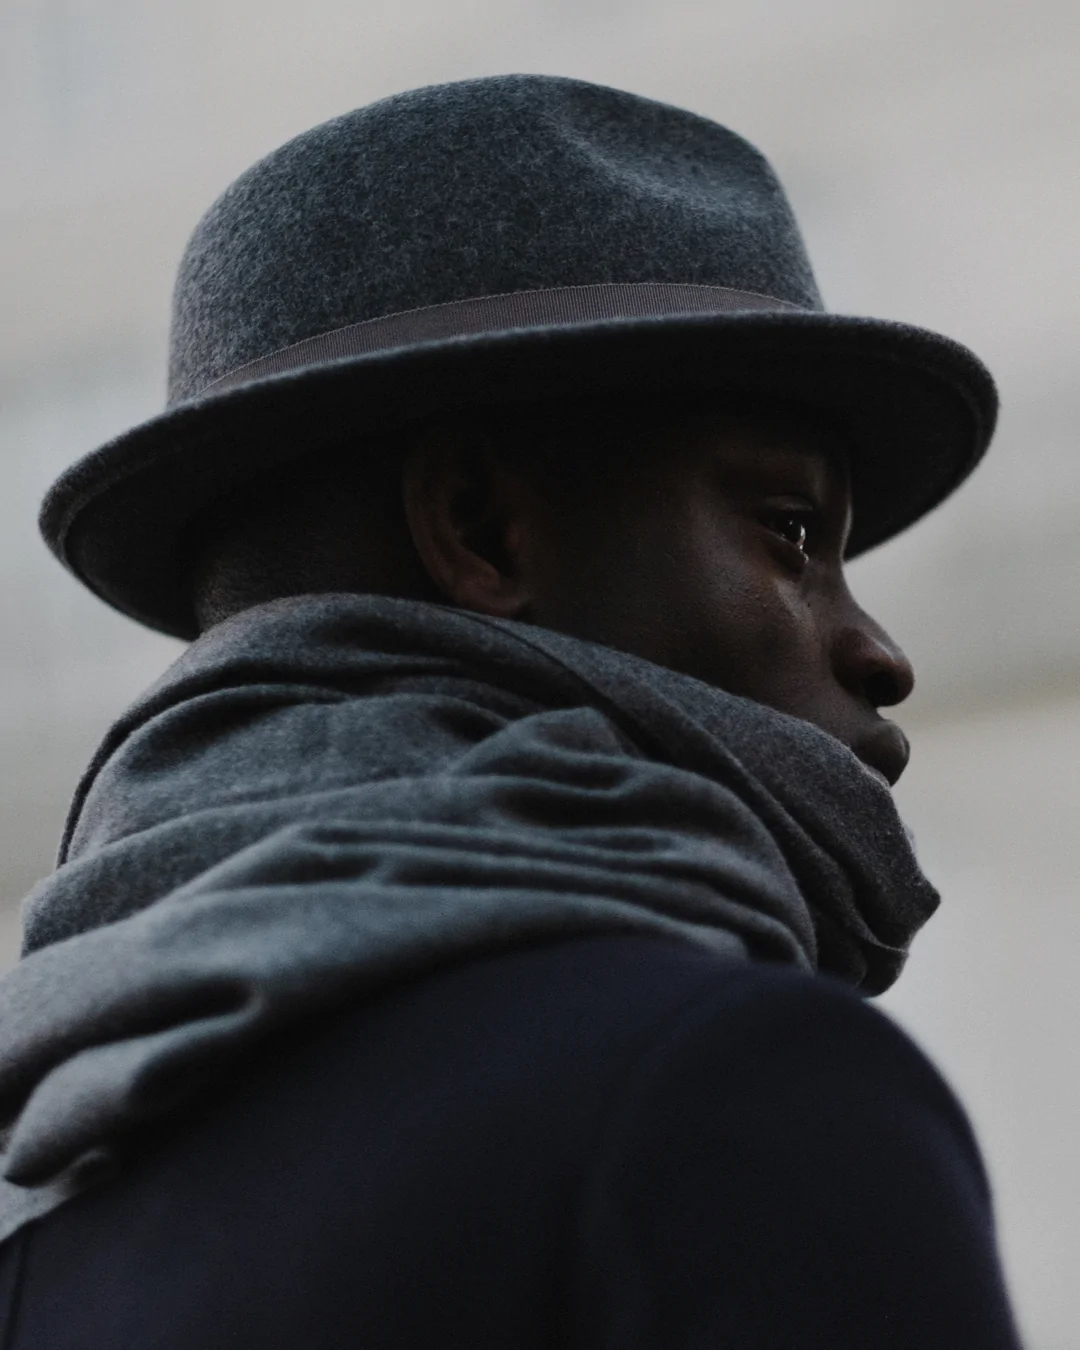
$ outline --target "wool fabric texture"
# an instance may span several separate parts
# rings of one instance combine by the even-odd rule
[[[484,295],[627,280],[710,284],[772,296],[811,311],[823,306],[795,219],[773,170],[754,146],[723,126],[657,102],[575,81],[513,76],[413,91],[350,113],[304,134],[240,177],[202,218],[187,248],[177,278],[169,377],[169,404],[190,400],[233,368],[306,337],[384,315]],[[422,213],[412,174],[423,174],[423,200],[445,204],[439,212]]]
[[[273,1029],[473,955],[562,936],[645,932],[681,938],[736,960],[767,960],[831,973],[870,993],[889,986],[937,896],[918,868],[889,793],[842,744],[812,726],[626,654],[537,628],[419,602],[337,595],[273,601],[212,629],[115,725],[78,791],[59,869],[28,897],[23,960],[0,980],[0,1103],[9,1126],[0,1194],[0,1235],[57,1205],[121,1158],[124,1135],[174,1110]]]
[[[174,299],[167,411],[79,461],[53,487],[42,509],[42,529],[55,554],[102,598],[149,625],[188,638],[197,632],[186,581],[201,514],[285,460],[348,446],[360,457],[386,453],[387,434],[411,422],[499,404],[645,397],[681,407],[688,398],[805,406],[834,424],[851,449],[854,514],[849,557],[895,534],[947,496],[979,461],[992,434],[998,402],[989,373],[967,348],[909,325],[825,313],[795,219],[771,166],[751,144],[709,118],[621,91],[556,77],[516,74],[419,89],[358,109],[299,136],[248,170],[214,204],[195,230],[179,270]],[[629,289],[638,299],[624,311],[533,320],[517,315],[456,336],[405,338],[387,350],[310,357],[297,366],[215,388],[224,375],[324,334],[442,304],[608,287]],[[649,308],[648,295],[665,285],[746,296],[746,307],[711,313]]]

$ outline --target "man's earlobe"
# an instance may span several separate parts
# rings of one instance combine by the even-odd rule
[[[518,515],[520,502],[488,452],[470,450],[458,436],[432,434],[416,447],[406,464],[403,475],[404,510],[415,547],[430,578],[448,600],[464,608],[501,617],[521,617],[529,603],[520,568],[523,524]]]

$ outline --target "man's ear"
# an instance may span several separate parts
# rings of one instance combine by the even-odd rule
[[[404,509],[414,545],[431,579],[443,595],[460,607],[499,617],[523,617],[530,601],[526,564],[533,527],[533,496],[518,477],[506,469],[488,446],[471,443],[468,434],[441,430],[426,434],[413,451],[403,471]]]

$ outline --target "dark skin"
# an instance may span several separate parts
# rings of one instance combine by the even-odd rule
[[[866,765],[892,785],[906,766],[909,746],[899,728],[878,712],[907,698],[915,680],[909,661],[881,627],[858,606],[847,585],[842,558],[851,522],[851,488],[842,447],[806,424],[778,417],[701,414],[650,434],[662,445],[645,445],[594,489],[570,493],[544,490],[489,450],[476,450],[461,433],[432,434],[412,453],[404,473],[405,513],[412,541],[429,577],[444,600],[475,612],[527,621],[629,652],[809,721],[846,743]]]

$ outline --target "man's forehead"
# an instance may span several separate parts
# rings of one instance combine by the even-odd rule
[[[798,472],[813,477],[823,488],[839,488],[847,485],[849,468],[848,448],[840,434],[813,417],[785,411],[739,413],[720,412],[696,414],[686,425],[685,446],[720,463],[764,471]]]

